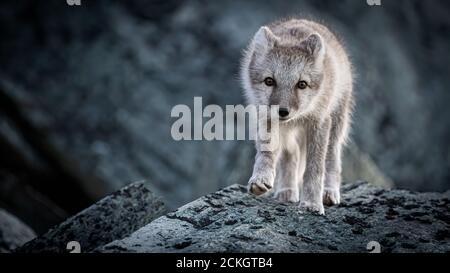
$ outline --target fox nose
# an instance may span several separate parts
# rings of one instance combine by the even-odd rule
[[[286,108],[279,108],[279,116],[283,118],[287,117],[289,114],[289,110]]]

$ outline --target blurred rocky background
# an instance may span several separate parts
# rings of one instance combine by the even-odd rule
[[[30,226],[39,234],[108,194],[132,182],[143,180],[149,181],[154,192],[163,197],[169,208],[175,208],[205,194],[234,183],[246,183],[253,164],[254,149],[251,142],[235,141],[173,141],[169,131],[175,119],[170,117],[171,108],[178,104],[193,105],[193,96],[203,96],[203,104],[239,104],[243,102],[238,78],[239,60],[243,49],[255,31],[262,25],[284,16],[305,16],[323,20],[342,36],[354,62],[356,78],[356,105],[351,143],[345,154],[344,177],[349,181],[364,179],[379,185],[419,191],[445,191],[450,189],[450,114],[449,69],[450,5],[449,1],[383,0],[381,6],[368,6],[365,0],[216,1],[196,0],[119,1],[81,0],[81,6],[68,6],[65,0],[30,1],[1,1],[0,6],[0,207],[10,212]]]

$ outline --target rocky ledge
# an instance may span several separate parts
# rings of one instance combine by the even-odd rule
[[[150,185],[143,181],[134,183],[104,198],[88,208],[75,215],[36,239],[32,240],[16,250],[16,252],[30,252],[34,253],[43,252],[57,252],[64,253],[74,249],[74,245],[70,246],[69,242],[75,241],[79,244],[81,252],[88,252],[100,246],[129,235],[133,232],[165,213],[165,207],[161,199],[155,196],[151,190]]]
[[[140,184],[130,186],[66,221],[43,236],[32,241],[18,250],[20,252],[31,252],[50,251],[65,252],[68,239],[80,241],[82,252],[118,252],[368,252],[368,248],[385,252],[450,252],[450,193],[417,193],[401,190],[386,190],[372,186],[364,181],[343,186],[342,205],[326,208],[326,216],[321,216],[300,212],[295,204],[280,203],[268,197],[256,197],[246,193],[246,188],[240,185],[234,185],[217,192],[202,197],[152,221],[156,216],[161,215],[163,206],[146,187]]]
[[[374,187],[364,182],[343,186],[343,201],[341,205],[327,208],[325,217],[300,212],[295,204],[284,204],[266,197],[255,197],[246,193],[246,188],[237,184],[194,201],[156,220],[123,239],[112,242],[95,250],[101,252],[367,252],[371,244],[379,244],[382,252],[450,252],[450,193],[441,194],[433,193],[416,193],[400,190],[386,190]]]

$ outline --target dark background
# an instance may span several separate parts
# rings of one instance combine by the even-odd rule
[[[446,1],[382,0],[382,6],[368,6],[365,0],[264,1],[142,1],[102,1],[82,0],[82,6],[68,6],[65,1],[1,1],[0,6],[0,205],[23,220],[39,233],[112,191],[132,182],[145,179],[151,181],[155,191],[164,197],[170,208],[175,208],[199,196],[233,183],[246,183],[253,163],[254,150],[251,142],[174,142],[169,134],[173,120],[170,116],[171,107],[180,103],[192,105],[194,96],[202,96],[204,104],[241,104],[243,100],[237,76],[241,51],[260,26],[285,16],[311,16],[327,23],[343,38],[354,63],[356,75],[355,89],[356,103],[351,144],[345,155],[344,176],[346,181],[364,179],[380,185],[423,191],[445,191],[450,189],[449,153],[450,127],[450,86],[449,71],[450,3]]]

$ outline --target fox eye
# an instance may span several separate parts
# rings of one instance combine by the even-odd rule
[[[308,85],[309,84],[305,81],[299,81],[297,85],[299,89],[306,89]]]
[[[270,86],[274,86],[276,83],[274,79],[270,77],[268,77],[264,79],[264,81],[265,85]]]

